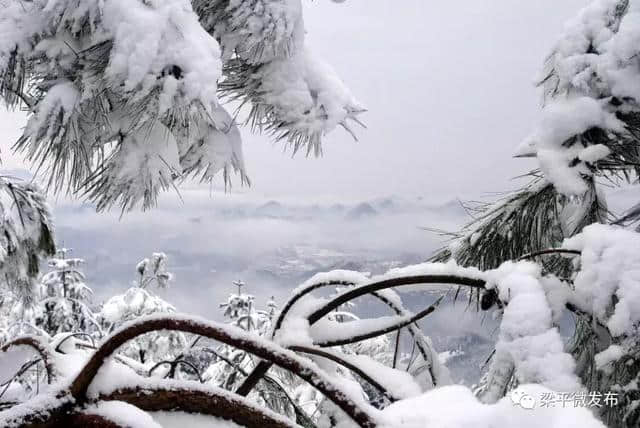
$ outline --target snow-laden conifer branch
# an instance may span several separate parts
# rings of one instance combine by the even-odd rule
[[[217,94],[252,105],[248,120],[256,130],[266,131],[298,148],[320,153],[322,136],[340,125],[351,132],[348,122],[360,123],[356,116],[364,110],[329,66],[317,58],[305,47],[301,0],[202,1],[198,0],[135,1],[51,0],[31,1],[5,0],[0,11],[0,95],[9,107],[28,106],[28,123],[13,149],[24,154],[45,178],[49,188],[85,197],[101,211],[117,205],[125,211],[139,205],[144,209],[154,206],[159,193],[174,187],[183,178],[196,177],[208,182],[219,176],[229,187],[232,173],[237,172],[243,185],[250,183],[244,165],[240,132],[234,118],[222,106]]]
[[[523,188],[491,204],[479,204],[471,208],[475,210],[476,218],[457,233],[451,243],[433,256],[430,260],[440,262],[452,260],[463,266],[473,266],[483,270],[494,269],[509,260],[517,260],[524,255],[551,248],[558,248],[564,239],[579,232],[588,224],[604,221],[606,217],[604,202],[593,188],[582,197],[571,198],[559,194],[552,184],[539,177]],[[563,277],[567,277],[572,267],[564,257],[549,257],[541,261],[546,270]]]
[[[36,286],[35,281],[40,271],[40,265],[43,259],[54,254],[55,248],[52,219],[48,204],[37,186],[31,183],[24,183],[12,180],[6,177],[0,177],[0,210],[3,220],[0,230],[0,277],[3,285],[13,298],[13,303],[25,312],[29,312],[33,303],[32,299],[33,291]]]

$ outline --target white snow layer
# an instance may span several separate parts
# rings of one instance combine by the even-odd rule
[[[576,97],[576,98],[556,100],[545,107],[542,114],[542,118],[530,136],[524,139],[516,154],[524,154],[531,149],[537,156],[541,169],[547,179],[552,182],[559,192],[569,195],[582,195],[589,189],[582,176],[591,174],[584,164],[571,166],[571,162],[576,158],[589,163],[593,163],[609,155],[610,151],[606,146],[598,145],[584,147],[581,143],[576,143],[569,147],[563,144],[570,138],[583,133],[591,128],[623,130],[623,125],[614,115],[603,108],[601,102],[588,97]]]
[[[595,418],[587,408],[560,407],[526,409],[513,403],[510,397],[506,397],[494,404],[482,404],[467,387],[455,385],[437,388],[420,396],[396,402],[385,409],[382,413],[386,423],[382,425],[386,427],[409,428],[490,428],[503,427],[536,428],[542,427],[549,428],[604,428],[603,424]],[[519,389],[537,399],[550,390],[538,385],[521,385]]]
[[[637,326],[640,321],[640,253],[640,234],[621,228],[597,224],[593,224],[585,228],[582,233],[567,240],[562,244],[564,248],[581,251],[581,268],[574,280],[575,288],[575,304],[592,314],[609,328],[612,335],[617,336],[637,334]]]
[[[489,286],[496,284],[501,301],[508,302],[503,314],[492,371],[501,371],[500,365],[510,361],[514,364],[519,383],[538,383],[559,392],[570,392],[579,390],[581,386],[579,379],[574,373],[575,363],[571,355],[565,352],[563,340],[553,322],[553,313],[543,284],[539,265],[529,262],[506,262],[497,269],[488,273]]]
[[[231,421],[226,420],[209,416],[180,412],[163,412],[150,412],[151,417],[163,428],[240,428],[240,426]]]
[[[113,422],[119,426],[129,426],[139,428],[165,428],[155,421],[149,414],[130,404],[120,401],[103,401],[94,405],[88,406],[83,412],[87,414],[100,416],[109,421]]]

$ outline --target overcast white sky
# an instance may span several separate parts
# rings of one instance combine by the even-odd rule
[[[508,179],[527,170],[532,164],[511,158],[514,148],[529,131],[539,114],[540,96],[533,84],[545,58],[567,20],[586,4],[587,0],[474,0],[444,1],[407,0],[349,0],[341,4],[326,1],[304,2],[308,43],[332,64],[362,103],[370,110],[362,116],[369,129],[358,132],[360,142],[354,143],[346,133],[338,129],[326,139],[323,159],[290,159],[261,138],[247,138],[245,153],[254,183],[254,192],[265,194],[333,194],[356,198],[394,194],[422,194],[438,200],[454,197],[474,197],[482,193],[511,188]]]
[[[245,132],[245,154],[253,187],[242,191],[269,198],[291,197],[357,199],[396,194],[429,196],[434,202],[459,197],[476,197],[484,193],[512,188],[509,178],[525,171],[532,164],[511,158],[514,147],[529,131],[539,112],[539,93],[532,85],[544,59],[566,20],[574,15],[587,0],[461,0],[453,2],[416,0],[349,0],[340,5],[326,0],[312,2],[304,0],[308,43],[334,67],[369,111],[361,117],[369,128],[358,132],[358,143],[339,128],[326,138],[324,156],[320,159],[297,157],[293,159],[263,136],[253,136]],[[10,145],[17,137],[24,122],[24,114],[0,112],[1,149],[5,168],[14,168],[21,163],[8,155]]]

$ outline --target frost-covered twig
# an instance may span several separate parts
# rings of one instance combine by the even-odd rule
[[[166,360],[158,362],[154,366],[149,369],[148,375],[152,376],[153,372],[161,366],[164,365],[170,365],[170,370],[168,374],[172,378],[176,367],[178,364],[182,364],[192,369],[192,370],[196,375],[200,383],[205,383],[198,369],[192,363],[180,358],[173,360]]]
[[[445,296],[441,296],[434,304],[414,315],[410,316],[397,316],[380,328],[360,333],[347,338],[331,339],[317,343],[318,346],[323,347],[329,347],[345,345],[355,343],[387,334],[401,329],[425,317],[433,312],[439,305]],[[357,324],[359,321],[355,321],[350,324]]]

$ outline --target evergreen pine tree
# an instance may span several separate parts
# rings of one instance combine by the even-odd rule
[[[61,333],[82,333],[100,335],[100,327],[91,308],[91,301],[92,289],[85,284],[85,275],[80,270],[80,266],[85,262],[81,258],[68,258],[71,249],[62,247],[57,250],[56,257],[49,260],[48,265],[52,269],[41,278],[41,300],[38,304],[38,314],[36,318],[36,325],[52,336]]]
[[[517,149],[516,157],[536,157],[539,167],[530,173],[530,183],[493,203],[465,205],[475,219],[453,236],[453,242],[433,257],[434,262],[452,259],[465,266],[475,266],[483,270],[496,268],[505,261],[533,257],[542,264],[545,273],[553,274],[569,282],[564,286],[571,287],[580,266],[553,249],[561,246],[564,240],[579,234],[589,225],[599,222],[638,230],[640,217],[639,205],[631,205],[625,213],[612,213],[607,209],[605,186],[637,185],[640,173],[640,94],[635,89],[640,81],[639,45],[632,40],[640,29],[637,18],[638,4],[628,0],[592,0],[567,26],[547,60],[540,85],[545,95],[541,121]],[[572,353],[578,363],[578,374],[591,391],[625,390],[624,405],[600,408],[602,418],[611,426],[635,426],[640,419],[637,407],[639,365],[617,363],[611,373],[594,369],[595,356],[612,344],[621,344],[630,362],[638,358],[640,350],[634,343],[596,323],[590,310],[577,313],[575,334],[570,343]],[[518,383],[508,359],[493,357],[494,363],[479,390],[486,401],[494,402]],[[495,308],[499,302],[494,293],[490,291],[474,297],[483,309]],[[610,301],[609,314],[614,311],[617,298]]]

